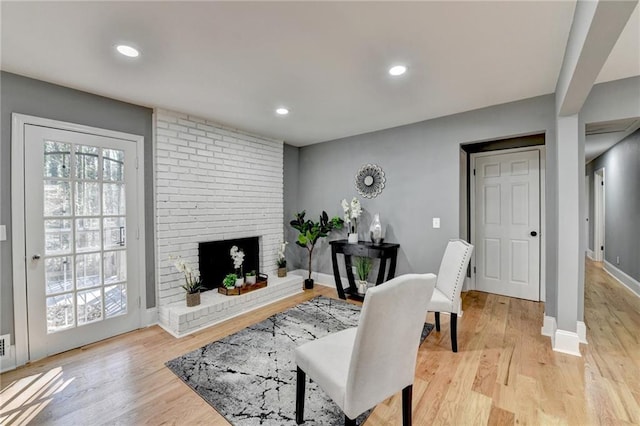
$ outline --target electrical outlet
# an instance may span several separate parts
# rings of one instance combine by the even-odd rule
[[[0,241],[6,241],[7,237],[6,236],[6,226],[4,225],[0,225]]]
[[[440,228],[440,218],[433,218],[433,228]]]
[[[618,265],[620,264],[620,260],[619,256],[616,256],[616,264]]]

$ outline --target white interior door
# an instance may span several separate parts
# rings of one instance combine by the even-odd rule
[[[136,142],[84,133],[68,131],[27,124],[24,131],[25,185],[25,234],[29,359],[34,360],[138,328],[140,324],[138,275],[139,253],[137,201]]]
[[[476,254],[476,288],[479,290],[514,297],[538,301],[540,293],[540,183],[539,150],[517,152],[475,157],[475,200],[476,228],[475,232]]]
[[[601,168],[594,173],[594,211],[595,215],[594,228],[594,255],[596,261],[603,261],[605,258],[604,254],[605,250],[605,169]]]

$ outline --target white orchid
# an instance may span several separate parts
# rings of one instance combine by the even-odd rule
[[[341,205],[343,209],[344,213],[344,221],[348,226],[349,232],[356,232],[357,228],[357,221],[363,212],[359,199],[354,196],[350,203],[345,199],[341,200]]]
[[[240,269],[242,266],[244,259],[245,255],[243,251],[238,249],[238,247],[234,245],[231,249],[230,252],[234,265],[234,269]]]
[[[180,272],[184,274],[185,278],[186,284],[182,286],[188,293],[197,293],[202,288],[202,284],[200,278],[200,274],[198,270],[193,270],[189,264],[183,259],[179,255],[178,257],[170,256],[170,260],[175,260],[174,263],[175,268]]]

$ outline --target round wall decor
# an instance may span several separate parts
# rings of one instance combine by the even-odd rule
[[[384,172],[379,166],[372,164],[366,164],[360,168],[355,177],[355,187],[360,195],[366,198],[374,198],[381,193],[385,185],[386,180]]]

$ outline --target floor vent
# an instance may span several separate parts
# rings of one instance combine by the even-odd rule
[[[4,357],[4,356],[8,355],[9,341],[10,335],[4,335],[0,336],[0,357]]]

